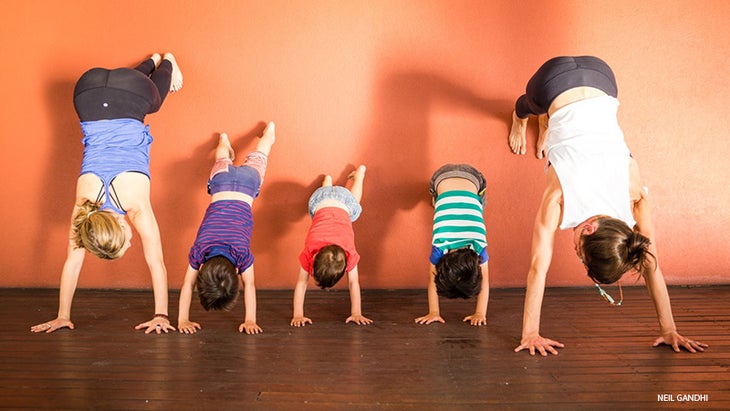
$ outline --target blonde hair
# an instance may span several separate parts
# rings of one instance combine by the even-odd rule
[[[80,207],[79,211],[74,218],[72,224],[72,239],[78,248],[83,248],[100,258],[105,259],[112,260],[120,257],[123,248],[126,241],[126,235],[116,217],[110,213],[104,211],[100,211],[100,204],[86,200]]]

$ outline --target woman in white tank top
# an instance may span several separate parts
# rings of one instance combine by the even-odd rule
[[[525,154],[527,118],[531,115],[539,116],[539,135],[536,147],[536,158],[547,157],[547,183],[537,215],[533,232],[531,264],[528,274],[521,342],[515,351],[528,350],[532,356],[537,351],[544,356],[548,353],[557,354],[556,347],[563,347],[562,343],[541,336],[539,332],[541,306],[547,273],[553,253],[555,232],[559,229],[573,229],[575,251],[602,296],[613,305],[620,305],[598,285],[616,283],[627,271],[642,275],[658,313],[661,334],[652,345],[668,344],[677,352],[683,347],[691,352],[703,351],[708,345],[687,338],[677,333],[666,285],[658,263],[650,202],[647,191],[642,187],[638,164],[630,155],[616,118],[618,104],[616,82],[610,67],[600,59],[590,56],[577,57],[557,57],[546,62],[528,82],[526,93],[517,100],[508,142],[514,154]]]

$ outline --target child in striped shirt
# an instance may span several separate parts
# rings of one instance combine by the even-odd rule
[[[256,150],[248,154],[242,166],[233,166],[235,154],[225,133],[221,133],[216,152],[216,158],[208,183],[208,190],[211,200],[188,257],[189,264],[180,293],[178,323],[179,332],[190,334],[201,328],[200,324],[189,320],[189,312],[193,290],[197,286],[201,305],[207,310],[230,310],[236,303],[239,292],[239,274],[244,286],[245,318],[238,331],[254,335],[263,331],[256,323],[256,299],[254,281],[253,256],[250,249],[253,221],[251,209],[253,201],[258,195],[266,170],[268,156],[276,138],[274,122],[269,122],[257,144]]]
[[[475,312],[462,320],[476,326],[486,325],[486,314],[489,295],[486,230],[482,211],[486,205],[486,181],[481,172],[466,164],[446,164],[437,170],[431,178],[430,189],[435,209],[434,218],[428,292],[429,314],[415,319],[418,324],[429,324],[433,322],[445,322],[440,314],[438,297],[442,296],[448,298],[468,298],[478,295]]]

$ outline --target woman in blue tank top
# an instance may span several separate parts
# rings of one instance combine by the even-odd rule
[[[133,69],[125,68],[112,69],[93,68],[83,74],[74,88],[74,105],[80,120],[83,133],[84,155],[81,170],[77,183],[68,250],[61,278],[58,316],[53,320],[31,327],[31,331],[49,333],[61,328],[75,328],[70,318],[70,308],[86,250],[102,259],[116,259],[122,256],[131,245],[132,233],[130,222],[139,235],[152,279],[156,313],[151,320],[137,325],[135,329],[144,329],[146,333],[174,330],[168,319],[167,275],[163,259],[159,229],[150,202],[149,151],[152,137],[143,122],[146,115],[158,111],[168,93],[178,91],[182,86],[182,75],[173,55],[169,53],[162,56],[156,53]]]

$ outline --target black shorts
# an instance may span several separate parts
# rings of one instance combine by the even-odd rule
[[[617,86],[614,74],[609,66],[602,60],[596,57],[590,56],[569,57],[565,56],[552,58],[542,65],[529,81],[526,88],[526,93],[519,97],[515,106],[516,116],[523,119],[531,115],[537,115],[546,114],[555,97],[568,90],[578,87],[591,87],[601,90],[610,96],[617,97]]]

